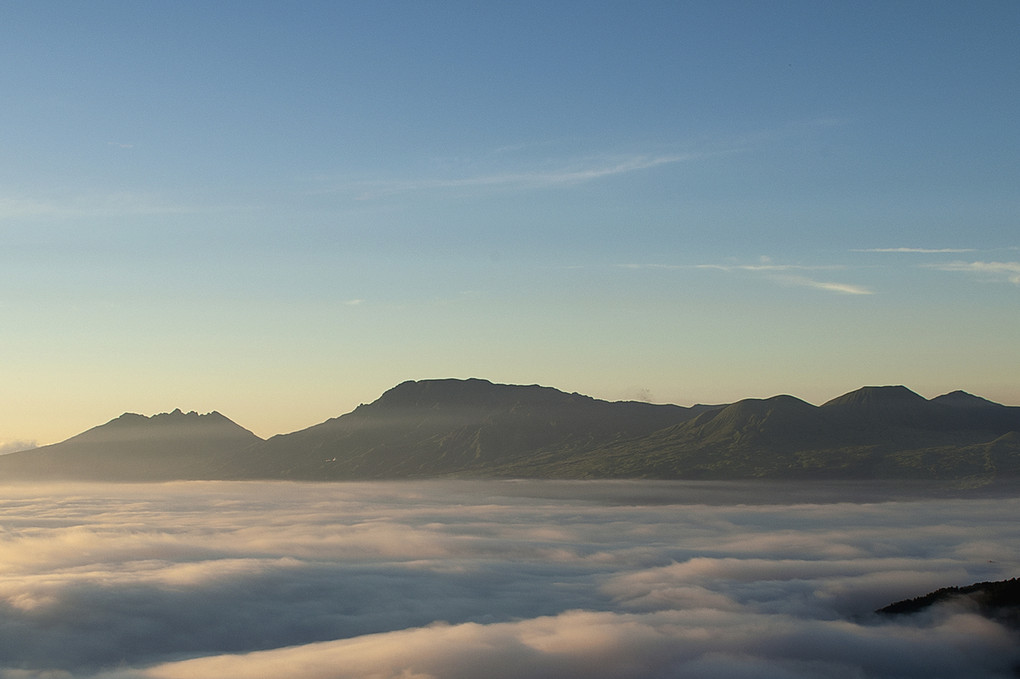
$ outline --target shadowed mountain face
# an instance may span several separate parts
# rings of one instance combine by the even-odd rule
[[[928,402],[922,396],[901,385],[894,386],[867,386],[833,399],[825,403],[822,407],[835,408],[844,408],[860,410],[886,410],[890,408],[902,408],[907,409]]]
[[[1005,407],[982,398],[958,391],[928,400],[902,386],[866,387],[827,402],[821,408],[836,420],[842,420],[854,427],[893,427],[937,431],[968,430],[1006,431],[1016,429],[1018,409]]]
[[[826,402],[821,407],[832,420],[845,420],[849,425],[860,424],[871,427],[882,426],[902,426],[928,428],[934,424],[935,408],[928,400],[903,386],[885,386],[881,387],[865,387]]]
[[[372,404],[359,406],[354,412],[295,433],[273,437],[223,472],[248,477],[311,479],[401,478],[456,474],[485,475],[522,458],[546,455],[581,454],[601,446],[633,439],[689,419],[704,409],[631,402],[612,403],[540,386],[501,385],[477,379],[406,382],[388,391]]]
[[[583,456],[569,455],[556,460],[530,460],[515,466],[514,472],[522,476],[692,478],[720,479],[741,478],[864,478],[967,479],[981,483],[996,477],[1020,474],[1020,448],[1016,432],[1020,430],[1020,408],[1005,407],[968,395],[930,401],[903,387],[866,387],[817,407],[789,396],[745,400],[701,414],[691,420],[632,441],[606,446]]]
[[[404,382],[350,413],[302,430],[263,441],[217,413],[201,415],[176,411],[150,418],[129,414],[59,444],[0,457],[0,478],[46,478],[114,480],[219,479],[281,479],[326,480],[474,476],[478,477],[722,479],[753,478],[965,479],[972,484],[1020,474],[1020,408],[1003,406],[959,391],[929,400],[901,386],[861,388],[817,407],[791,396],[744,400],[730,405],[684,407],[631,402],[607,402],[546,387],[496,384],[479,379]]]
[[[817,407],[790,396],[743,400],[730,405],[683,408],[635,403],[610,403],[538,386],[499,385],[479,380],[439,380],[404,383],[354,412],[299,432],[274,438],[250,450],[223,469],[223,476],[313,479],[407,478],[445,475],[554,478],[877,478],[968,479],[979,484],[997,477],[1020,474],[1020,432],[1020,411],[959,392],[930,401],[904,387],[866,387]]]
[[[217,412],[201,415],[194,412],[184,413],[179,410],[150,417],[128,413],[60,443],[0,457],[0,478],[64,480],[143,481],[209,478],[213,469],[221,465],[220,458],[260,442],[260,438]]]

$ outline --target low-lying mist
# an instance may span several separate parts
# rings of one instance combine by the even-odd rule
[[[942,587],[1015,577],[1020,569],[1020,499],[1013,495],[932,498],[920,487],[730,483],[459,481],[331,484],[194,482],[151,485],[6,486],[0,504],[0,678],[203,679],[398,677],[457,679],[517,677],[558,678],[856,678],[1009,677],[1020,660],[1017,633],[962,606],[940,606],[914,616],[883,618],[874,609]]]

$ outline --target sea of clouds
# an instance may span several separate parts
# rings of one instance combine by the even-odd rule
[[[1016,577],[1020,568],[1020,497],[1010,494],[948,498],[901,486],[791,485],[723,483],[459,481],[331,484],[194,482],[151,485],[4,486],[0,496],[0,679],[117,679],[558,678],[863,678],[1010,677],[1020,660],[1017,632],[976,614],[964,605],[944,605],[914,616],[887,618],[872,613],[877,607],[946,586]]]

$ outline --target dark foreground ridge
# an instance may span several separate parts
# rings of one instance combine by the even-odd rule
[[[818,406],[785,395],[721,405],[684,407],[633,402],[608,402],[547,387],[495,384],[481,379],[407,381],[384,393],[377,401],[303,430],[262,440],[222,415],[174,412],[148,417],[129,413],[58,444],[0,456],[0,480],[68,480],[157,481],[179,479],[254,479],[343,480],[455,477],[591,479],[622,478],[671,479],[906,479],[951,481],[974,485],[1020,477],[1020,410],[959,391],[928,400],[902,386],[865,387]]]
[[[942,588],[922,596],[896,602],[878,610],[877,613],[884,615],[908,615],[918,613],[936,605],[947,604],[957,605],[966,610],[971,610],[1020,630],[1020,582],[1015,578],[1003,581],[982,582],[963,587],[952,587]]]

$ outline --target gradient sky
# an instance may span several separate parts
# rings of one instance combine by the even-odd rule
[[[296,430],[344,413],[406,379],[465,377],[548,385],[597,397],[691,404],[790,393],[817,404],[865,384],[904,384],[929,397],[959,388],[1005,403],[1020,404],[1020,41],[1018,2],[334,2],[246,2],[22,2],[0,7],[0,442],[55,442],[128,411],[217,410],[262,436]]]

